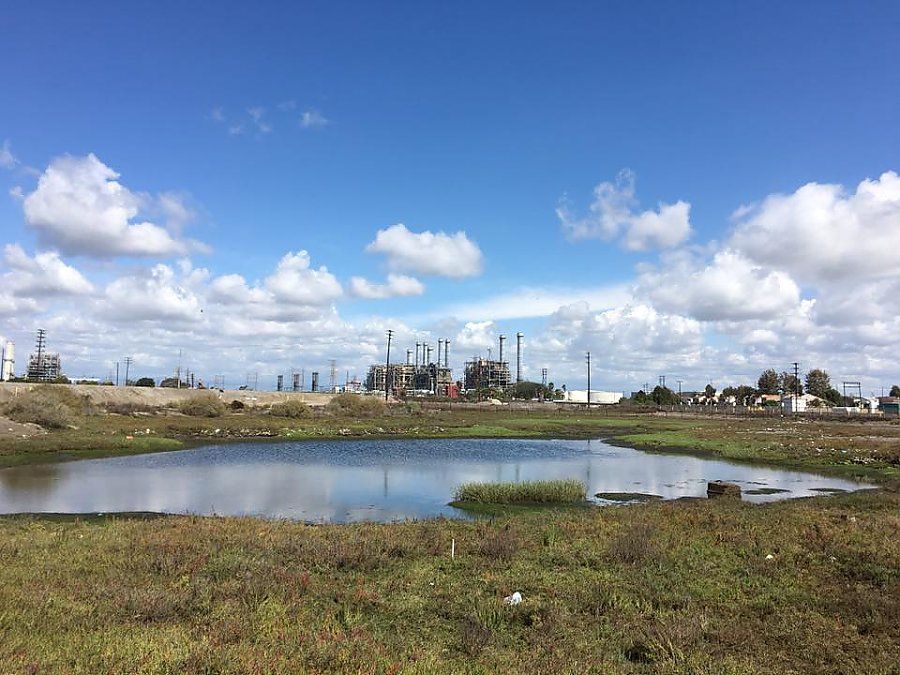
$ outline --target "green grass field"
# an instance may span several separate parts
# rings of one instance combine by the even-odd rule
[[[82,523],[7,517],[0,522],[0,660],[4,672],[248,673],[346,672],[379,673],[607,672],[618,673],[891,673],[900,659],[900,495],[886,490],[754,506],[726,500],[658,503],[617,508],[535,511],[475,522],[439,520],[408,524],[318,526],[233,518],[96,519]],[[502,599],[517,590],[526,598],[521,605],[507,607]],[[456,558],[450,558],[451,539],[456,541]]]

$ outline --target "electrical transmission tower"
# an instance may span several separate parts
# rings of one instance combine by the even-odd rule
[[[124,358],[125,368],[125,386],[129,386],[129,377],[130,367],[133,363],[133,357],[129,356]]]

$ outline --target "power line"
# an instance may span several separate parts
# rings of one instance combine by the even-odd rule
[[[129,386],[129,377],[130,367],[133,362],[133,357],[129,356],[124,358],[125,368],[125,386]]]

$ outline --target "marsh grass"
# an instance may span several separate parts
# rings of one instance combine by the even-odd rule
[[[564,479],[560,480],[527,481],[519,482],[497,482],[483,483],[473,482],[460,485],[455,491],[455,501],[488,504],[569,504],[585,502],[586,496],[586,489],[583,483],[575,479]]]

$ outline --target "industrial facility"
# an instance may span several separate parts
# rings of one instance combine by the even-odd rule
[[[437,347],[437,359],[433,359],[433,345],[426,342],[417,342],[415,346],[415,357],[412,349],[407,349],[405,363],[371,365],[367,376],[366,387],[371,391],[392,391],[395,395],[416,394],[426,394],[453,398],[458,396],[458,386],[453,380],[449,362],[450,339],[439,339]]]
[[[505,349],[506,335],[499,335],[499,358],[496,360],[477,357],[465,363],[464,384],[466,390],[491,389],[505,389],[513,385],[508,361],[505,360]],[[522,363],[523,333],[519,332],[516,336],[516,383],[522,382]]]
[[[52,381],[61,377],[62,373],[60,356],[58,353],[52,354],[46,352],[46,329],[38,329],[36,336],[36,343],[35,352],[30,355],[28,365],[26,379],[34,381]]]
[[[524,333],[516,333],[516,362],[515,381],[512,377],[509,362],[505,360],[506,335],[499,336],[499,356],[497,360],[475,356],[465,362],[463,381],[454,381],[449,362],[450,339],[438,339],[437,344],[437,355],[434,359],[433,345],[427,342],[417,342],[414,349],[407,349],[404,363],[376,364],[370,366],[365,387],[370,391],[390,391],[396,395],[431,395],[454,398],[459,395],[461,387],[466,390],[495,389],[502,390],[510,388],[514,383],[522,382],[523,346]]]

